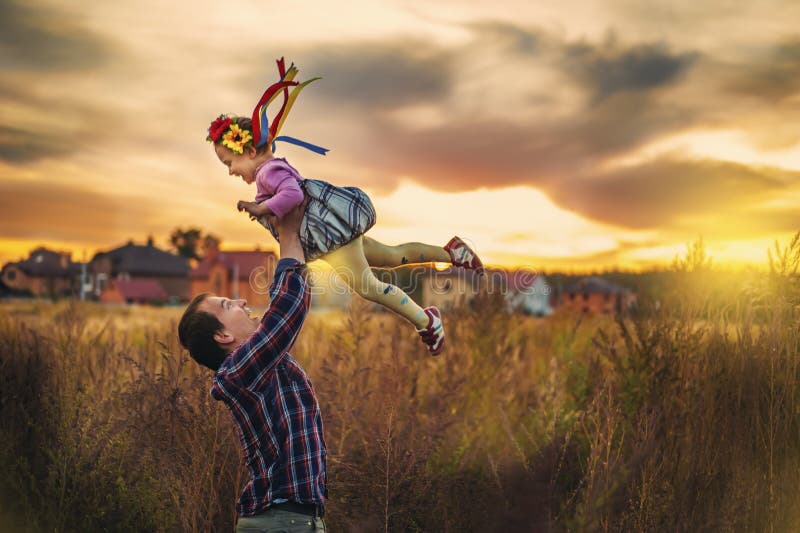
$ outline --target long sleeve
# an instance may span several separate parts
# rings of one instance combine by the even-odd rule
[[[273,159],[259,168],[256,173],[256,179],[257,193],[255,201],[268,207],[277,217],[281,218],[289,211],[303,201],[304,195],[298,180],[302,179],[293,167],[289,165],[282,159]]]
[[[277,266],[274,279],[270,288],[271,302],[261,320],[261,324],[254,334],[233,351],[223,363],[216,377],[239,383],[240,387],[253,390],[259,385],[292,346],[302,326],[310,304],[310,294],[307,281],[305,264],[293,259],[281,259]]]

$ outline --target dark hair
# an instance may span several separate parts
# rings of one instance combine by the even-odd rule
[[[224,326],[214,314],[197,309],[204,300],[212,294],[204,293],[195,297],[186,308],[178,326],[178,334],[181,345],[188,350],[192,358],[200,364],[216,372],[228,353],[223,350],[214,338],[214,334],[225,328]]]

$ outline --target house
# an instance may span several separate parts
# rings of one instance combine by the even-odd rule
[[[145,245],[137,245],[130,241],[125,245],[108,251],[96,254],[90,262],[88,268],[88,283],[93,296],[103,301],[114,300],[119,296],[112,294],[102,296],[106,290],[113,292],[120,289],[107,286],[110,281],[149,280],[160,285],[167,296],[166,301],[186,301],[190,296],[189,264],[186,258],[155,247],[151,237]],[[153,283],[144,285],[151,287]]]
[[[413,293],[419,284],[422,288],[420,305],[437,307],[444,310],[463,305],[470,301],[481,289],[482,280],[474,271],[452,266],[442,269],[418,265],[409,268],[411,275],[407,277],[410,283],[405,286],[399,285],[404,291]]]
[[[516,270],[504,273],[506,277],[505,292],[507,305],[511,311],[536,316],[549,316],[554,312],[551,303],[551,289],[544,276],[533,271],[525,270]]]
[[[166,291],[160,283],[153,279],[117,279],[110,282],[100,296],[100,301],[108,303],[147,304],[151,304],[164,303],[168,301],[169,297]]]
[[[16,293],[28,294],[34,296],[64,296],[72,294],[77,291],[81,267],[80,263],[72,262],[70,253],[53,251],[43,247],[39,247],[30,252],[29,257],[23,261],[8,263],[3,267],[1,276],[2,282],[10,290]]]
[[[209,248],[205,256],[190,273],[190,294],[192,298],[201,293],[208,292],[234,299],[245,298],[250,305],[266,306],[270,303],[269,289],[278,259],[275,253],[271,251],[221,251],[216,248]]]
[[[628,289],[619,286],[597,276],[583,278],[578,282],[568,286],[562,291],[558,298],[559,307],[581,313],[604,314],[616,314],[630,311],[636,305],[637,295]]]
[[[446,309],[465,304],[480,292],[503,295],[508,311],[543,316],[553,313],[550,303],[550,289],[544,277],[532,271],[521,269],[513,270],[487,269],[484,276],[478,276],[474,271],[451,266],[443,269],[432,269],[418,277],[411,277],[423,281],[423,301],[425,306],[435,305],[441,309]]]

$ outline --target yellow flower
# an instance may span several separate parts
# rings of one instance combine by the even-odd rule
[[[223,136],[222,144],[227,147],[235,153],[242,154],[244,146],[253,139],[250,131],[242,128],[237,124],[233,123],[228,131]]]

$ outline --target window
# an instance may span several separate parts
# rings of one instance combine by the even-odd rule
[[[6,275],[6,278],[10,281],[14,281],[16,278],[16,271],[12,270],[9,270]]]
[[[107,277],[105,273],[101,273],[97,274],[97,283],[96,287],[98,295],[102,293],[105,287],[107,279]]]

